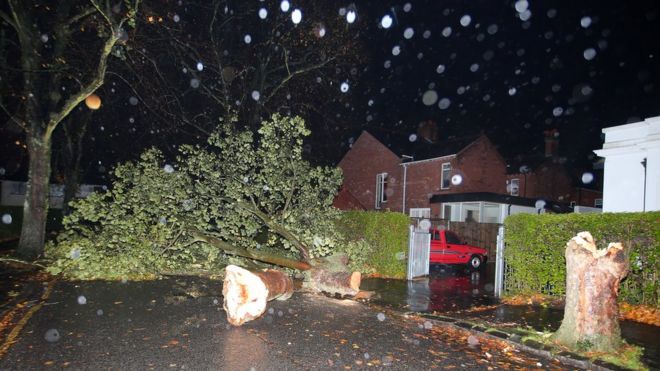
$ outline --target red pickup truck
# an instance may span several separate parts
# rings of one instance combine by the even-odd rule
[[[430,264],[467,264],[469,268],[475,269],[479,269],[483,263],[487,261],[487,250],[479,247],[468,245],[463,241],[452,231],[437,229],[432,229],[429,231],[431,235],[430,256]]]

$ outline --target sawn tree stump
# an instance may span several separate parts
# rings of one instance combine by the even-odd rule
[[[280,271],[269,269],[262,271],[250,271],[234,265],[230,265],[226,267],[226,272],[223,287],[223,306],[227,315],[228,322],[235,326],[239,326],[262,315],[266,309],[267,302],[274,299],[282,300],[286,300],[292,296],[294,288],[292,280],[287,274]]]
[[[565,253],[567,270],[566,275],[566,301],[563,322],[554,337],[557,341],[572,348],[580,348],[584,350],[610,352],[619,348],[621,344],[617,298],[619,285],[622,279],[626,276],[629,264],[627,256],[621,243],[610,243],[606,249],[598,250],[593,238],[589,232],[580,232],[568,242]]]

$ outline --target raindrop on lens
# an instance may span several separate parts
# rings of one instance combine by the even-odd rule
[[[136,97],[132,96],[129,99],[129,103],[134,106],[138,104],[138,99]]]
[[[98,309],[96,312],[96,313],[98,316],[102,316],[104,313],[102,309]]]
[[[417,135],[415,134],[410,134],[409,137],[409,141],[411,142],[415,142],[417,139]]]
[[[284,12],[288,12],[290,5],[289,1],[285,0],[283,0],[280,5],[280,9]]]
[[[404,12],[408,12],[410,11],[412,7],[411,3],[405,3],[403,7]]]
[[[346,15],[346,19],[349,24],[351,24],[355,21],[356,17],[356,12],[352,10],[349,10]]]
[[[438,74],[442,74],[445,70],[445,66],[441,64],[437,66],[436,71]]]
[[[382,322],[383,321],[385,320],[385,314],[383,313],[378,313],[377,318],[378,320]]]
[[[471,21],[471,16],[467,15],[463,15],[460,20],[460,24],[464,27],[466,27],[470,25]]]
[[[266,19],[267,17],[268,12],[267,9],[263,8],[261,8],[260,10],[259,8],[258,14],[261,19]]]
[[[199,79],[195,78],[192,78],[190,81],[190,86],[195,89],[199,87],[200,86],[200,82]]]
[[[591,17],[587,16],[581,18],[580,23],[583,28],[587,28],[592,24],[592,20]]]
[[[452,176],[451,181],[453,185],[459,185],[461,184],[463,179],[461,175],[460,174],[456,174]]]
[[[164,167],[164,171],[167,173],[171,173],[174,172],[174,168],[170,164],[166,164]]]
[[[302,16],[302,12],[298,9],[294,9],[291,15],[292,22],[295,24],[299,24],[301,22]]]
[[[178,14],[174,14],[173,19],[175,23],[178,23],[180,20],[180,16]]]
[[[251,35],[248,34],[244,36],[244,41],[246,44],[250,44],[252,39],[251,40]]]
[[[253,92],[252,90],[251,96],[253,100],[258,101],[259,101],[260,97],[260,92],[255,90]]]
[[[77,298],[77,300],[78,304],[83,305],[85,305],[87,302],[87,300],[85,296],[81,295]]]
[[[386,29],[387,29],[392,26],[393,21],[392,17],[389,15],[384,15],[381,20],[381,26]]]
[[[349,84],[346,82],[342,82],[341,87],[340,85],[340,90],[343,94],[344,93],[348,92],[349,88]]]
[[[75,248],[71,250],[70,255],[71,259],[78,259],[80,257],[81,253],[79,248]]]
[[[48,342],[52,343],[57,342],[60,338],[60,334],[58,330],[56,329],[50,329],[48,330],[47,330],[44,336],[44,339]]]
[[[452,28],[448,26],[442,30],[442,34],[444,37],[448,37],[451,36],[452,32]]]
[[[438,106],[439,106],[440,109],[444,110],[448,108],[450,106],[451,102],[449,98],[442,98],[439,102]]]
[[[438,99],[438,95],[436,91],[434,90],[428,90],[423,94],[422,99],[424,105],[429,106],[430,106],[436,103]]]
[[[12,220],[12,216],[9,214],[3,214],[2,218],[2,222],[5,224],[11,224],[13,219]]]
[[[589,184],[594,180],[594,176],[593,174],[589,172],[585,172],[584,174],[583,172],[581,179],[584,184]]]
[[[411,28],[409,27],[405,29],[403,35],[405,39],[411,39],[414,35],[414,30]]]
[[[537,200],[535,203],[535,208],[538,209],[542,209],[546,206],[546,202],[543,200]]]
[[[583,56],[584,58],[589,61],[596,57],[597,51],[593,48],[589,48],[585,50],[584,49]]]
[[[394,56],[398,56],[400,53],[400,46],[397,45],[392,48],[392,53]]]

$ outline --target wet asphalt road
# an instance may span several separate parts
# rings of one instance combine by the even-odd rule
[[[160,370],[169,369],[204,370],[384,369],[425,370],[439,368],[459,368],[472,369],[559,368],[556,364],[519,352],[502,342],[482,338],[477,346],[467,346],[468,333],[416,318],[404,318],[388,312],[383,313],[354,301],[333,299],[318,295],[297,293],[287,301],[270,303],[268,312],[259,319],[237,328],[227,324],[221,305],[220,282],[178,278],[147,282],[94,282],[80,283],[58,282],[44,305],[28,322],[7,354],[0,362],[0,370],[78,369],[83,370]]]

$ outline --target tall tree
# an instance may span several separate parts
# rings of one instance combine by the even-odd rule
[[[140,0],[127,1],[112,5],[108,2],[103,3],[93,0],[87,2],[72,0],[31,2],[19,0],[9,0],[0,10],[3,30],[8,27],[14,31],[16,43],[2,43],[9,50],[3,50],[4,55],[14,56],[17,64],[8,63],[4,70],[16,72],[10,77],[18,88],[9,94],[14,100],[3,99],[3,108],[13,122],[24,130],[29,159],[28,181],[18,253],[22,258],[33,259],[43,252],[48,207],[49,183],[51,172],[51,157],[53,133],[75,107],[98,89],[104,82],[110,54],[122,55],[121,44],[129,37],[125,28],[134,26]],[[6,106],[13,106],[11,110]]]

